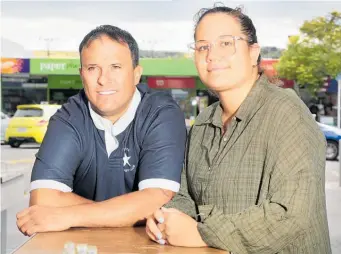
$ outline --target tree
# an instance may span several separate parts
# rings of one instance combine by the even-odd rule
[[[262,47],[261,50],[261,54],[262,58],[269,58],[276,59],[280,58],[280,57],[282,53],[283,49],[282,49],[275,47],[269,47],[265,46],[267,47]]]
[[[276,66],[279,76],[288,79],[294,80],[299,84],[304,85],[308,85],[308,89],[313,92],[317,91],[324,83],[324,79],[328,76],[335,78],[341,71],[341,13],[335,11],[330,13],[325,17],[319,17],[310,21],[305,21],[300,30],[300,35],[294,36],[290,36],[288,46],[286,50],[284,50],[278,64]]]

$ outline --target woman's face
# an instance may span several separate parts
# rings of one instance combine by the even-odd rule
[[[249,46],[247,42],[247,36],[242,33],[241,26],[237,18],[224,13],[216,13],[212,14],[208,14],[201,20],[196,29],[195,58],[195,64],[202,82],[210,89],[215,91],[220,92],[236,88],[245,83],[257,69],[253,67],[257,63],[257,59],[259,54],[259,46],[256,44]],[[240,38],[234,39],[230,36],[236,36]]]

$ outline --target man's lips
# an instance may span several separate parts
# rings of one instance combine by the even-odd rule
[[[101,95],[111,95],[116,93],[116,91],[114,90],[108,90],[104,91],[98,91],[97,93]]]

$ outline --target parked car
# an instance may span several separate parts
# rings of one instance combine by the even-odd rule
[[[5,136],[6,130],[8,126],[10,118],[10,117],[5,114],[6,113],[1,112],[1,144],[5,143]]]
[[[322,124],[318,122],[317,124],[318,124],[320,128],[323,132],[326,138],[327,144],[326,159],[329,160],[336,160],[339,154],[339,141],[341,138],[341,129],[336,127],[324,124]]]
[[[7,128],[5,138],[6,142],[12,147],[17,148],[23,143],[42,143],[44,136],[45,135],[50,117],[55,114],[57,110],[62,106],[60,105],[38,104],[34,104],[30,105],[18,105],[16,111],[14,115],[11,119]]]

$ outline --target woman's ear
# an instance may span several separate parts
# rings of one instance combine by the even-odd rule
[[[258,65],[257,61],[260,54],[260,47],[258,43],[255,43],[251,45],[250,48],[249,53],[250,51],[250,58],[252,62],[252,64],[253,66]]]

